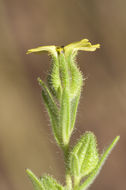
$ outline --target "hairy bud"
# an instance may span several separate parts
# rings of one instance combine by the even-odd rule
[[[70,166],[71,174],[76,178],[81,179],[83,177],[88,175],[93,171],[97,164],[99,160],[98,152],[97,147],[96,139],[94,134],[91,132],[86,132],[81,138],[75,146],[72,151],[70,157]]]

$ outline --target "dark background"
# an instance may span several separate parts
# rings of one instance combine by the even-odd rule
[[[43,105],[41,97],[40,88],[37,83],[36,79],[39,75],[45,80],[49,66],[49,59],[46,54],[38,55],[25,55],[27,49],[34,48],[41,45],[65,45],[74,41],[78,41],[84,38],[88,38],[93,44],[97,43],[101,43],[101,48],[95,52],[81,52],[78,57],[79,66],[87,79],[86,84],[83,90],[80,102],[77,119],[75,132],[72,138],[74,143],[85,130],[90,130],[94,132],[98,138],[99,150],[101,152],[110,144],[116,135],[120,135],[121,139],[105,164],[99,176],[90,188],[93,190],[125,190],[126,182],[126,81],[126,50],[125,46],[126,38],[126,1],[124,0],[63,0],[1,0],[0,3],[0,190],[31,190],[32,186],[25,173],[25,168],[29,168],[38,176],[48,173],[54,176],[64,184],[64,167],[62,154],[56,145],[51,131],[48,116]]]

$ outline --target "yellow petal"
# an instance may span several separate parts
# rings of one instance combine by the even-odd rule
[[[88,39],[83,39],[83,40],[76,42],[70,44],[64,47],[66,55],[70,54],[71,53],[75,53],[80,50],[85,51],[94,51],[98,48],[100,48],[100,44],[92,45],[89,41]]]
[[[57,56],[56,46],[41,46],[33,49],[29,49],[26,54],[35,53],[40,53],[45,51],[48,52],[53,55]]]

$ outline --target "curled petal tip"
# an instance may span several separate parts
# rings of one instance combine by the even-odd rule
[[[25,53],[28,54],[33,53],[29,50]]]
[[[100,44],[97,44],[93,45],[96,49],[99,48],[100,48]]]

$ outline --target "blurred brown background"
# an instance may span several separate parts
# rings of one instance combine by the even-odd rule
[[[113,139],[117,134],[122,136],[117,146],[113,151],[95,182],[90,188],[94,190],[100,189],[103,190],[109,189],[114,190],[125,190],[126,182],[126,150],[126,60],[125,43],[126,39],[126,0],[113,0],[109,1],[103,0],[30,0],[1,0],[0,3],[0,190],[31,190],[32,186],[25,173],[25,168],[28,167],[38,176],[48,172],[64,183],[64,168],[62,154],[56,145],[51,131],[48,117],[41,99],[40,89],[37,83],[36,79],[39,75],[45,80],[49,66],[49,60],[46,54],[40,55],[25,55],[27,49],[36,47],[42,45],[65,45],[71,42],[80,40],[87,37],[93,44],[97,43],[101,43],[101,49],[93,53],[85,52],[79,53],[78,60],[81,69],[88,79],[82,93],[76,125],[77,129],[72,138],[73,142],[86,130],[90,130],[94,132],[98,138],[99,148],[100,151],[110,144]]]

